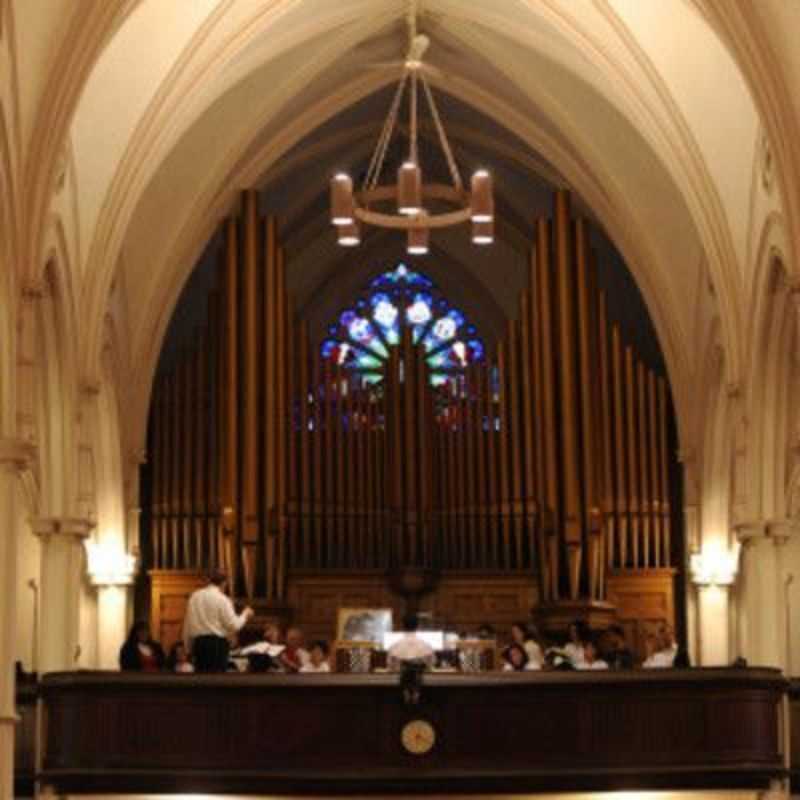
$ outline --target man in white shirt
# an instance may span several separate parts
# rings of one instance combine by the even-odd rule
[[[391,670],[399,670],[403,662],[413,661],[424,662],[427,667],[432,667],[435,662],[435,653],[432,647],[416,635],[418,624],[416,615],[406,615],[403,620],[403,637],[393,644],[388,651],[388,665]]]
[[[210,573],[208,585],[194,592],[188,601],[183,630],[183,638],[188,651],[193,654],[196,672],[221,672],[227,669],[229,650],[229,637],[238,632],[253,615],[253,610],[249,607],[245,608],[241,614],[236,615],[232,600],[223,592],[228,581],[225,573],[215,570]]]

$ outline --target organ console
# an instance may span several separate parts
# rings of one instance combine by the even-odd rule
[[[627,342],[599,280],[587,221],[573,218],[568,191],[555,194],[553,219],[537,219],[526,288],[500,342],[484,351],[461,350],[461,363],[434,382],[426,331],[402,319],[397,344],[386,342],[374,320],[376,346],[364,344],[359,352],[374,361],[370,380],[336,350],[321,351],[321,336],[292,312],[276,218],[259,218],[256,193],[244,192],[240,214],[227,220],[217,290],[210,294],[206,327],[175,369],[160,373],[153,392],[148,467],[152,501],[146,520],[153,591],[153,624],[167,642],[176,635],[179,603],[211,565],[228,569],[236,594],[255,604],[261,616],[290,615],[311,632],[330,636],[337,605],[398,606],[397,586],[416,604],[415,585],[425,588],[430,609],[462,625],[484,621],[502,627],[532,611],[545,627],[557,629],[576,616],[602,626],[618,616],[636,640],[647,624],[673,619],[670,409],[666,379]]]

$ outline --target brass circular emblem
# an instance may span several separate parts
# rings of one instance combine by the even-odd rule
[[[434,728],[428,721],[419,719],[410,721],[403,726],[401,733],[401,742],[406,751],[414,755],[424,755],[431,751],[436,741],[436,732]]]

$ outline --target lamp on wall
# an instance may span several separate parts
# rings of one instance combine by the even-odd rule
[[[136,571],[136,556],[127,553],[119,547],[86,541],[87,561],[87,570],[91,584],[99,587],[114,586],[127,586],[133,584]]]
[[[738,569],[738,550],[724,550],[717,548],[708,548],[698,553],[692,554],[690,558],[690,573],[692,582],[698,586],[730,586],[735,582]]]

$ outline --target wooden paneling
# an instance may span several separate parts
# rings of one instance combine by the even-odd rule
[[[421,609],[432,612],[435,618],[453,629],[473,632],[482,624],[489,623],[501,634],[506,634],[513,622],[530,618],[530,610],[538,600],[538,587],[530,576],[511,576],[494,573],[483,573],[474,575],[449,573],[444,575],[433,593],[422,599]]]
[[[18,680],[16,688],[16,712],[18,720],[14,730],[14,797],[33,797],[36,766],[36,701],[38,694],[38,686],[32,677],[23,681]]]
[[[639,570],[620,570],[612,571],[608,578],[608,601],[616,607],[616,615],[620,624],[625,630],[628,643],[640,657],[644,657],[644,640],[663,620],[675,628],[674,583],[676,570],[669,568]]]
[[[205,792],[384,794],[387,786],[412,793],[446,793],[469,790],[517,792],[636,789],[765,788],[785,774],[779,729],[787,685],[777,669],[712,669],[590,673],[496,673],[485,675],[425,675],[419,703],[405,706],[396,675],[149,676],[112,673],[52,674],[41,685],[47,719],[43,779],[56,793]],[[411,756],[400,744],[404,724],[421,717],[434,726],[437,740],[427,756]]]
[[[183,622],[188,598],[192,592],[206,583],[204,573],[197,571],[154,571],[150,573],[151,583],[151,614],[150,621],[151,631],[155,639],[160,642],[167,653],[173,644],[181,639]]]
[[[292,622],[303,629],[307,639],[322,638],[331,642],[335,639],[338,608],[393,608],[395,624],[399,624],[403,608],[401,599],[389,591],[383,572],[365,570],[359,574],[337,575],[327,572],[301,572],[290,575],[288,600],[293,610]]]

